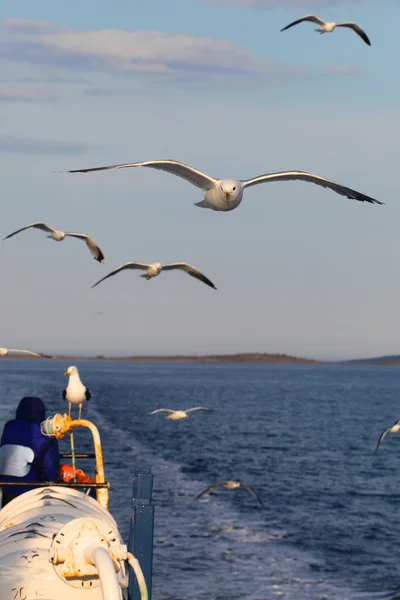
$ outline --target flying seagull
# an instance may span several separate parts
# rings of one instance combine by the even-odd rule
[[[229,490],[234,489],[239,487],[243,487],[247,489],[251,493],[254,495],[258,503],[262,506],[262,503],[260,499],[254,489],[250,484],[246,484],[236,481],[219,481],[212,484],[202,491],[199,495],[195,497],[195,500],[207,493],[216,486],[223,485],[225,489]]]
[[[100,283],[106,279],[126,269],[138,269],[146,271],[146,272],[140,276],[148,280],[159,275],[162,270],[168,271],[170,270],[179,269],[184,271],[188,274],[206,284],[214,289],[217,289],[213,283],[204,275],[194,267],[186,263],[173,263],[162,265],[158,262],[150,264],[133,261],[134,262],[128,262],[118,267],[93,285],[92,287],[96,287]]]
[[[9,349],[2,347],[0,347],[0,357],[3,357],[8,355],[9,354],[23,354],[30,355],[43,358],[52,358],[52,356],[40,353],[39,353],[24,349]]]
[[[76,366],[69,366],[64,375],[69,375],[69,380],[67,386],[62,393],[63,399],[67,401],[69,406],[69,416],[71,416],[71,405],[74,404],[79,406],[79,414],[78,419],[81,419],[82,406],[83,402],[90,400],[91,394],[89,390],[82,382],[79,375],[79,372]]]
[[[355,23],[349,22],[338,23],[332,22],[326,22],[314,15],[307,15],[291,23],[282,29],[281,28],[281,32],[286,30],[302,22],[307,21],[314,23],[321,27],[315,30],[321,34],[331,32],[337,27],[345,27],[353,29],[363,40],[367,45],[371,46],[370,40],[364,31],[360,26]]]
[[[191,183],[205,192],[203,200],[194,204],[197,206],[218,211],[229,211],[235,209],[242,201],[244,188],[272,181],[300,180],[313,183],[332,190],[350,199],[377,204],[384,204],[370,197],[320,176],[300,171],[288,171],[261,175],[248,180],[218,179],[211,177],[192,167],[174,160],[154,160],[152,161],[130,163],[101,167],[68,171],[70,173],[97,171],[119,168],[135,167],[142,166],[162,170],[182,178]]]
[[[81,239],[86,243],[91,253],[98,262],[102,262],[104,260],[104,256],[98,245],[88,235],[80,233],[66,232],[54,229],[43,222],[35,222],[15,231],[4,238],[4,240],[8,239],[17,234],[27,229],[32,228],[40,229],[50,234],[51,235],[46,236],[56,241],[62,241],[66,236]]]
[[[178,420],[190,417],[187,413],[198,410],[213,411],[214,409],[209,408],[199,406],[201,407],[196,407],[188,409],[184,411],[180,410],[177,411],[169,409],[161,408],[145,414],[146,415],[152,415],[157,413],[164,412],[171,413],[165,417],[168,420]]]
[[[400,431],[400,420],[397,420],[393,425],[393,426],[384,431],[380,436],[376,447],[376,451],[378,449],[380,445],[387,433],[395,433]]]

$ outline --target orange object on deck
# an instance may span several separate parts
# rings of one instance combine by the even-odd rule
[[[95,479],[86,475],[82,469],[73,468],[72,465],[66,464],[60,464],[59,475],[59,480],[67,483],[72,481],[74,477],[74,469],[75,471],[75,478],[78,483],[94,483]]]

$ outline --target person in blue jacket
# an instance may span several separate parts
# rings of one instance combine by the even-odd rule
[[[44,436],[41,431],[40,424],[45,420],[46,412],[45,406],[42,400],[36,397],[24,397],[20,401],[16,411],[16,418],[7,422],[4,427],[0,443],[0,484],[5,481],[32,482],[44,481],[49,482],[54,482],[58,479],[60,458],[59,453],[58,442],[55,438]],[[34,488],[22,486],[4,486],[3,490],[2,507],[17,496]]]

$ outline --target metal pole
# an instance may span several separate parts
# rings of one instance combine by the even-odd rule
[[[151,600],[153,549],[154,517],[154,507],[151,503],[152,498],[153,476],[149,469],[135,469],[133,481],[133,491],[132,510],[128,546],[130,552],[136,557],[139,562],[144,575],[148,591],[148,600]],[[132,570],[130,570],[128,596],[128,600],[140,600],[140,591]]]

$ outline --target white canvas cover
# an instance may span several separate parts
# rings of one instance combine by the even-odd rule
[[[32,449],[21,445],[11,444],[6,444],[0,447],[0,474],[4,476],[23,477],[29,473],[33,459],[34,461],[34,453]]]

